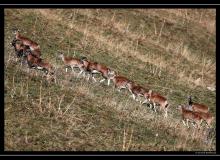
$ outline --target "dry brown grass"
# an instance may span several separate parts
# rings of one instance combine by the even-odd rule
[[[192,83],[193,84],[204,87],[210,86],[210,80],[201,82],[203,83],[198,82],[198,78],[189,78],[190,76],[188,73],[184,72],[179,73],[178,71],[171,67],[168,67],[170,63],[166,61],[162,55],[156,55],[152,57],[148,56],[152,54],[145,55],[137,50],[138,46],[138,41],[140,38],[146,43],[150,43],[157,47],[168,50],[170,50],[176,54],[180,55],[190,62],[210,71],[208,72],[198,71],[202,73],[203,77],[211,74],[212,79],[216,75],[212,73],[215,72],[215,67],[211,67],[211,71],[209,66],[210,64],[215,65],[210,59],[209,64],[205,65],[201,63],[199,57],[191,53],[187,46],[184,46],[182,42],[175,45],[175,43],[172,43],[173,47],[169,44],[165,47],[162,43],[158,43],[161,35],[162,27],[159,29],[157,29],[161,31],[158,34],[158,39],[155,41],[150,38],[143,37],[142,35],[132,32],[128,31],[129,24],[123,24],[125,23],[115,21],[112,17],[110,21],[108,18],[101,19],[103,18],[96,18],[96,19],[100,20],[103,26],[110,25],[118,32],[122,34],[126,34],[126,38],[127,37],[133,40],[136,44],[130,42],[126,40],[118,41],[114,39],[114,42],[111,37],[108,38],[101,33],[99,28],[88,28],[88,25],[81,26],[80,24],[74,23],[74,21],[70,22],[64,22],[70,29],[74,29],[75,31],[80,32],[84,34],[84,38],[82,39],[82,43],[87,46],[87,38],[95,40],[98,44],[98,46],[106,46],[111,53],[118,57],[118,56],[122,57],[126,55],[126,56],[130,56],[143,62],[152,64],[160,68],[167,69],[171,73],[178,76],[182,82],[187,81],[190,87]],[[51,20],[58,21],[62,21],[63,23],[63,18],[57,14],[53,13],[53,10],[40,10],[38,11],[47,18]],[[90,10],[78,10],[77,13],[87,16],[87,18],[95,18],[92,14]],[[173,63],[179,62],[174,59],[173,58],[172,64]],[[164,22],[162,25],[163,26]],[[140,66],[141,68],[141,63]]]

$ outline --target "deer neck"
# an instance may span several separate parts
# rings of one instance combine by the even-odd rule
[[[66,60],[64,56],[61,57],[61,58],[64,63]]]
[[[20,35],[18,31],[16,34],[16,39],[20,39]]]
[[[189,105],[191,106],[193,103],[191,99],[189,99]]]

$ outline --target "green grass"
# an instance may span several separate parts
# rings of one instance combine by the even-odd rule
[[[112,9],[95,10],[71,9],[55,10],[5,9],[5,16],[5,108],[5,150],[40,151],[77,151],[81,150],[110,151],[132,150],[137,151],[215,151],[215,137],[212,137],[210,145],[204,143],[206,129],[198,131],[192,128],[188,129],[182,125],[180,113],[176,109],[177,104],[186,104],[189,93],[194,96],[195,101],[208,105],[212,114],[216,113],[216,93],[208,90],[207,86],[215,85],[215,31],[202,23],[209,20],[211,24],[215,19],[214,10],[207,10],[206,15],[199,24],[200,15],[205,10],[188,10],[188,23],[183,16],[185,12],[181,11],[179,15],[170,10]],[[71,73],[65,73],[62,62],[56,58],[58,51],[62,51],[66,55],[78,57],[86,56],[91,60],[104,64],[114,70],[139,84],[156,91],[167,97],[171,105],[168,119],[164,119],[161,112],[156,114],[146,105],[142,106],[131,99],[129,92],[125,90],[118,92],[110,86],[89,81],[82,77],[78,78]],[[32,70],[28,71],[27,66],[22,66],[13,59],[14,50],[9,44],[13,38],[12,31],[13,26],[19,28],[22,34],[40,43],[43,58],[57,67],[56,76],[57,83],[49,83],[43,77],[43,72]],[[174,50],[182,43],[189,48],[184,54],[181,50]],[[159,33],[163,22],[165,18],[165,23],[158,41]],[[203,83],[196,84],[196,80],[203,77]],[[194,63],[188,56],[198,57]],[[155,24],[157,29],[157,34],[155,34]],[[203,65],[204,58],[207,64]],[[144,34],[145,38],[139,38]],[[124,32],[128,26],[128,31]],[[170,49],[166,49],[169,44]]]

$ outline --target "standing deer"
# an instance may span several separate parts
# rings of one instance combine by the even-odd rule
[[[199,115],[206,123],[207,126],[210,127],[211,127],[211,124],[214,118],[214,115],[213,117],[211,113],[197,112],[193,112]]]
[[[14,46],[17,57],[22,57],[27,50],[30,50],[30,47],[26,45],[24,45],[22,41],[15,39],[11,42],[12,46]],[[36,57],[40,58],[41,54],[40,50],[31,50],[33,56],[34,55]]]
[[[84,66],[86,70],[89,74],[88,79],[88,81],[91,75],[92,77],[95,82],[98,81],[94,78],[94,74],[101,73],[101,74],[103,78],[104,79],[100,80],[100,83],[104,82],[106,79],[108,82],[108,86],[110,85],[110,81],[111,77],[115,75],[115,72],[110,69],[107,67],[103,65],[96,62],[94,62],[88,61],[86,57],[82,57],[81,60],[84,65]]]
[[[146,89],[139,85],[137,85],[133,82],[129,82],[128,84],[127,82],[127,86],[132,95],[133,99],[136,100],[138,100],[135,98],[139,97],[143,97],[145,92],[148,91]],[[141,101],[140,102],[141,104]]]
[[[40,50],[40,48],[39,44],[38,44],[30,39],[21,35],[18,29],[14,29],[13,31],[15,35],[15,39],[22,41],[23,44],[29,46],[31,50]]]
[[[115,89],[116,87],[118,91],[121,91],[121,89],[124,89],[128,87],[127,84],[132,81],[127,78],[123,76],[115,75],[109,78],[112,79],[114,86]]]
[[[84,65],[81,61],[81,60],[77,58],[63,56],[65,55],[62,53],[61,52],[58,56],[58,58],[62,59],[62,60],[64,63],[66,67],[66,73],[67,71],[67,67],[68,67],[70,66],[72,70],[72,72],[74,72],[75,74],[74,68],[79,68],[80,70],[80,71],[77,76],[77,77],[84,72]]]
[[[182,105],[180,105],[176,108],[179,109],[181,111],[182,117],[182,121],[185,126],[186,126],[185,119],[187,123],[187,127],[189,128],[188,120],[189,121],[191,121],[196,123],[198,127],[199,128],[200,128],[202,121],[203,120],[201,116],[198,114],[192,111],[185,109],[186,108]]]
[[[24,52],[24,56],[26,57],[27,63],[30,68],[37,68],[39,63],[43,60],[42,59],[38,57],[36,57],[36,56],[32,54],[31,50],[28,50]]]
[[[168,109],[169,105],[167,99],[159,94],[154,92],[153,94],[151,89],[150,91],[146,93],[146,91],[144,95],[148,98],[149,102],[152,102],[153,104],[153,108],[156,113],[156,105],[159,105],[160,106],[160,110],[163,109],[165,113],[164,116],[166,119],[167,117]]]
[[[41,59],[37,57],[34,55],[32,55],[30,48],[22,43],[20,40],[15,40],[15,38],[12,42],[13,47],[14,46],[17,57],[22,57],[26,58],[27,63],[30,68],[35,67],[36,67],[36,63],[41,60]]]
[[[49,62],[45,62],[41,61],[37,63],[37,69],[42,70],[47,74],[53,75],[54,73],[54,69],[53,64],[52,66]]]
[[[29,48],[28,46],[24,46],[21,41],[14,39],[11,43],[12,46],[14,47],[16,56],[18,57],[16,58],[21,58],[24,54],[24,50],[30,49]]]
[[[201,112],[206,113],[210,110],[209,109],[206,105],[192,102],[192,98],[190,95],[188,98],[188,103],[191,108],[192,111],[197,112]]]
[[[54,73],[54,69],[53,64],[52,66],[49,62],[45,62],[40,58],[39,58],[32,54],[32,51],[29,50],[25,52],[25,55],[27,59],[28,66],[31,68],[33,68],[44,71],[46,74],[46,75],[50,74],[48,75],[53,75]]]

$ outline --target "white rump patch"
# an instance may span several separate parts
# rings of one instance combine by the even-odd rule
[[[30,45],[30,50],[33,51],[34,49],[34,47],[33,49]]]
[[[40,70],[44,68],[42,67],[37,66],[37,70],[38,69]]]
[[[101,73],[99,71],[95,70],[93,70],[92,73]]]

